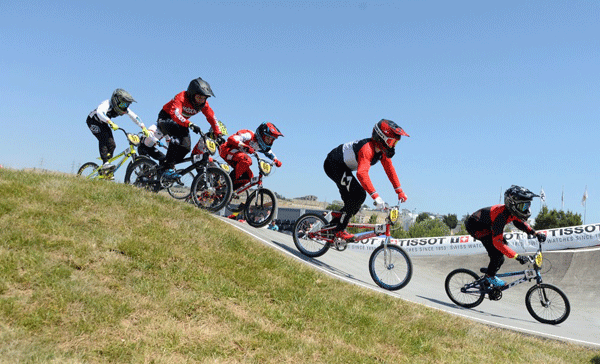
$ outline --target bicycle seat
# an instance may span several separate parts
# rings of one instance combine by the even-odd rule
[[[480,272],[486,274],[488,270],[487,267],[482,267],[481,269],[480,267]]]

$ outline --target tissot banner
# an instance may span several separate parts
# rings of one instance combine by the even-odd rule
[[[401,246],[411,255],[465,255],[487,253],[479,241],[475,241],[471,236],[456,236],[434,237],[403,239],[392,239],[392,243]],[[600,223],[539,231],[547,233],[547,240],[542,244],[545,251],[568,249],[595,246],[600,245]],[[532,253],[536,251],[538,244],[536,237],[520,232],[504,233],[510,247],[518,253]],[[348,249],[371,251],[381,243],[382,238],[375,238],[367,241],[363,244],[349,244]]]

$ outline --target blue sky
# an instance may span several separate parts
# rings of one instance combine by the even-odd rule
[[[410,210],[462,215],[499,202],[501,191],[516,183],[539,193],[543,186],[549,207],[561,209],[561,194],[564,188],[564,209],[583,214],[582,198],[587,185],[586,223],[600,223],[600,151],[598,147],[600,106],[600,3],[593,1],[392,1],[174,1],[166,2],[4,1],[0,2],[0,116],[4,137],[0,147],[0,164],[14,168],[41,167],[70,173],[97,156],[97,142],[85,125],[86,115],[118,87],[128,90],[138,101],[131,107],[148,126],[155,122],[161,106],[186,87],[191,79],[201,76],[211,84],[216,96],[208,102],[230,130],[253,129],[263,121],[274,122],[286,136],[275,143],[274,150],[284,165],[264,182],[266,186],[289,198],[312,194],[325,201],[340,199],[336,188],[321,169],[326,153],[341,143],[370,136],[373,124],[384,117],[395,121],[412,136],[400,141],[393,161],[408,199],[404,206]],[[379,163],[370,170],[374,185],[388,203],[397,199]],[[119,117],[113,121],[133,132],[137,128],[128,118]],[[208,130],[208,123],[198,114],[191,121]],[[116,134],[117,152],[127,146],[123,136]],[[533,211],[537,214],[540,202],[536,200]]]

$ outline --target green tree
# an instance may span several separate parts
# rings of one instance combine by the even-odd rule
[[[423,212],[419,214],[416,219],[416,223],[417,223],[430,219],[429,213]]]
[[[442,221],[448,226],[450,230],[455,229],[458,223],[457,215],[455,214],[450,214],[444,216]]]
[[[340,211],[343,206],[344,205],[334,204],[329,204],[326,208],[326,210],[335,211]]]
[[[406,239],[410,238],[410,236],[408,232],[404,230],[401,226],[396,227],[392,227],[391,233],[391,237],[397,239]]]
[[[376,224],[377,222],[377,218],[379,217],[375,214],[374,214],[372,215],[371,215],[369,220],[369,224]]]
[[[436,219],[429,219],[419,222],[417,222],[410,227],[408,232],[410,237],[414,238],[421,237],[430,237],[445,236],[450,235],[450,230],[447,225],[440,220]]]
[[[572,213],[570,210],[566,212],[562,210],[558,211],[554,209],[550,211],[548,210],[547,206],[543,206],[540,212],[536,218],[534,224],[534,229],[538,230],[543,229],[548,229],[564,227],[581,225],[583,224],[581,214]]]

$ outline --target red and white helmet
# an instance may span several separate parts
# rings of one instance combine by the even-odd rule
[[[395,147],[398,142],[401,138],[401,136],[409,136],[405,131],[394,122],[386,119],[382,119],[374,126],[372,134],[372,139],[377,146],[385,153],[388,158],[392,158],[395,153]]]
[[[283,135],[279,130],[273,123],[268,122],[264,122],[256,129],[256,133],[255,133],[257,141],[262,150],[268,151],[272,145],[274,140]]]

